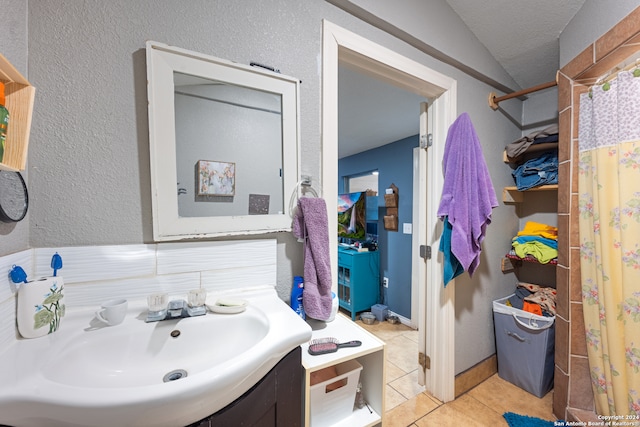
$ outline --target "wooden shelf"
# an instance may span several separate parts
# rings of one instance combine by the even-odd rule
[[[544,185],[537,187],[532,188],[524,191],[519,191],[516,186],[505,187],[503,188],[502,199],[504,203],[510,203],[510,204],[523,202],[524,198],[524,193],[532,192],[547,191],[558,191],[558,184],[553,184],[551,185]]]
[[[397,186],[392,183],[389,188],[393,191],[391,194],[384,194],[385,205],[386,209],[386,213],[383,218],[384,228],[389,231],[398,231],[398,202],[399,192]]]
[[[514,158],[508,156],[506,149],[503,152],[503,163],[515,164],[515,165],[523,163],[524,160],[534,155],[547,151],[558,150],[558,142],[549,142],[547,143],[541,143],[530,145],[526,150],[516,157]]]
[[[545,264],[539,262],[536,258],[532,256],[528,256],[524,258],[519,257],[510,253],[509,253],[505,255],[505,257],[511,260],[513,260],[517,262],[528,262],[543,265],[557,265],[558,263],[557,258],[554,259]]]
[[[1,170],[17,171],[25,169],[26,165],[33,107],[35,96],[35,89],[15,68],[4,56],[0,53],[0,79],[5,85],[6,107],[10,113],[9,122],[5,144],[4,156],[0,165]]]

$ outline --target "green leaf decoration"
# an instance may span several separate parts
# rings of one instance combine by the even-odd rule
[[[640,68],[636,68],[633,72],[633,76],[636,77],[640,77]]]
[[[63,286],[58,289],[56,285],[54,285],[49,289],[50,293],[43,295],[45,298],[42,304],[36,305],[36,311],[34,315],[34,330],[49,325],[49,333],[55,332],[58,328],[60,323],[60,319],[65,316],[66,306],[62,303],[63,295]]]
[[[607,91],[610,90],[611,85],[609,84],[611,83],[607,82],[602,86],[603,91]]]
[[[56,303],[64,296],[60,293],[56,292],[57,293],[53,293],[46,298],[43,302],[43,305],[55,304]]]
[[[54,317],[53,313],[48,310],[44,309],[35,313],[34,318],[34,329],[37,329],[47,325],[54,319]]]

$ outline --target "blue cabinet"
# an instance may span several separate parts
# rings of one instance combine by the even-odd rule
[[[366,252],[359,252],[350,248],[338,247],[338,295],[340,307],[351,312],[351,317],[354,321],[357,313],[363,311],[370,311],[372,305],[378,304],[378,300],[380,285],[379,274],[379,255],[378,251]]]

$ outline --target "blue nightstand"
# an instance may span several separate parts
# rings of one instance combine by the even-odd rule
[[[353,249],[342,247],[338,247],[338,295],[340,307],[351,312],[351,318],[355,321],[357,313],[363,311],[369,311],[372,305],[377,304],[380,290],[379,255],[379,251],[367,252],[359,252]]]

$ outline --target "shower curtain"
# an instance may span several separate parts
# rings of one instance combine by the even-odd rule
[[[601,415],[640,415],[640,77],[634,77],[634,72],[623,71],[612,81],[595,87],[580,96],[578,143],[579,149],[579,221],[582,295],[589,366],[597,413]]]

